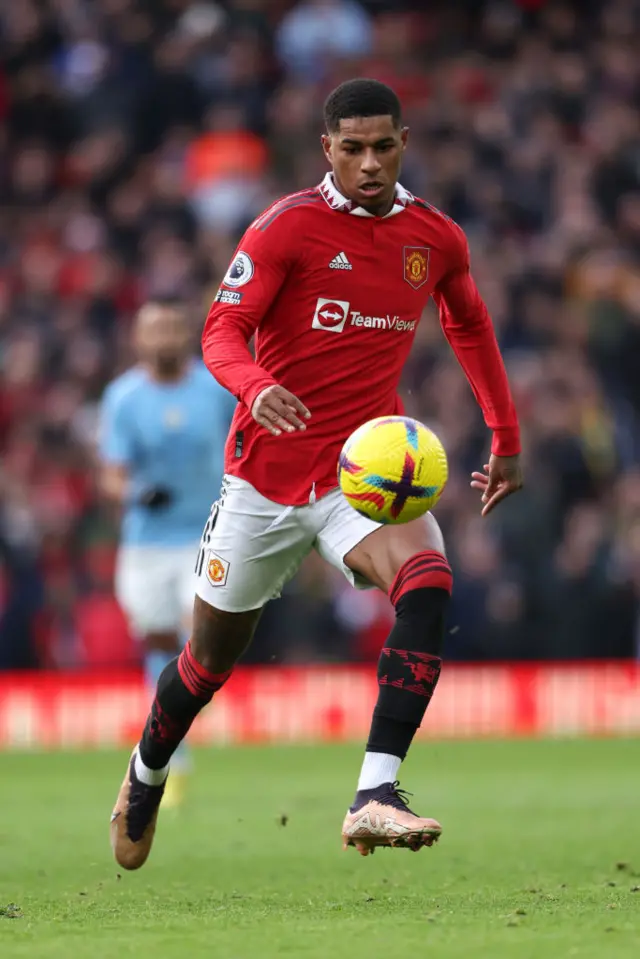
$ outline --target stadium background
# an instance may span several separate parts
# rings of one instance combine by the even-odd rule
[[[640,63],[640,5],[634,0],[430,2],[331,0],[230,0],[212,3],[187,0],[25,0],[1,6],[0,27],[4,54],[0,78],[0,669],[128,667],[136,656],[111,592],[116,523],[95,494],[96,413],[104,384],[131,362],[128,343],[133,313],[147,295],[174,294],[186,297],[200,326],[238,238],[251,219],[277,196],[319,182],[325,168],[318,141],[323,97],[338,81],[367,74],[395,86],[413,137],[402,177],[405,186],[451,214],[470,235],[474,272],[499,334],[522,422],[527,487],[485,522],[467,474],[484,461],[489,440],[473,398],[429,310],[420,326],[403,387],[407,408],[439,433],[451,457],[452,479],[438,509],[456,576],[446,656],[458,660],[570,660],[635,657],[640,633]],[[355,593],[313,556],[281,600],[269,608],[248,661],[290,663],[375,660],[391,618],[386,597]]]
[[[430,955],[500,959],[637,959],[640,932],[638,799],[640,534],[640,56],[640,3],[635,0],[467,0],[219,0],[0,0],[0,682],[0,955],[5,959],[106,959],[232,956],[264,959]],[[482,462],[489,441],[463,377],[449,354],[432,313],[422,322],[404,385],[408,408],[442,433],[454,473],[439,511],[457,576],[446,655],[475,662],[448,663],[420,735],[401,771],[414,808],[444,821],[440,847],[421,854],[340,855],[339,825],[355,784],[376,689],[373,664],[390,616],[385,598],[355,594],[312,559],[284,598],[270,608],[251,658],[268,664],[242,668],[190,732],[192,742],[244,744],[238,749],[199,748],[185,816],[162,810],[154,855],[141,875],[117,873],[106,838],[109,813],[127,756],[148,711],[148,697],[111,592],[115,521],[98,503],[93,472],[97,404],[106,381],[130,362],[128,339],[134,310],[147,294],[173,292],[187,296],[200,326],[237,237],[254,213],[279,194],[318,182],[324,169],[318,143],[322,97],[341,78],[361,74],[387,79],[401,92],[414,137],[402,181],[453,215],[469,231],[477,279],[498,327],[522,419],[527,488],[483,523],[467,475]]]

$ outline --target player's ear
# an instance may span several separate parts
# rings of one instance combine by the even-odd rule
[[[409,128],[405,126],[401,130],[401,136],[402,150],[404,151],[407,146],[409,135]]]
[[[326,134],[321,134],[321,141],[324,153],[326,158],[331,165],[333,161],[332,158],[332,140],[330,136]]]

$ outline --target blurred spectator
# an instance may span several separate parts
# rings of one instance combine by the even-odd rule
[[[347,59],[352,60],[369,52],[371,45],[371,23],[362,6],[355,0],[303,0],[285,15],[277,30],[276,45],[282,64],[291,75],[309,81],[324,81],[330,71],[332,59]]]
[[[191,142],[184,156],[185,189],[200,223],[203,227],[236,235],[252,218],[252,214],[262,205],[266,204],[262,186],[268,160],[267,148],[260,137],[244,127],[243,112],[239,106],[222,106],[209,111],[205,132]]]
[[[171,294],[187,297],[200,324],[243,228],[276,196],[317,183],[326,169],[319,145],[322,102],[331,86],[352,75],[372,75],[397,87],[412,131],[402,182],[457,219],[469,234],[475,276],[495,320],[522,419],[527,488],[483,522],[467,474],[484,462],[489,440],[471,393],[443,341],[434,312],[426,310],[405,375],[406,408],[440,433],[451,459],[451,479],[437,511],[456,573],[447,644],[449,658],[640,656],[640,8],[636,0],[219,0],[22,0],[1,5],[0,34],[6,56],[0,69],[0,654],[0,667],[129,664],[135,655],[110,589],[115,530],[95,493],[93,474],[97,403],[105,383],[128,364],[130,319],[145,296]],[[374,659],[389,626],[390,607],[384,595],[354,592],[313,556],[279,602],[268,608],[251,654],[253,660]]]

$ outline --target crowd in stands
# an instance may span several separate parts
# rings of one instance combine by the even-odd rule
[[[412,134],[401,182],[461,223],[469,237],[474,275],[496,325],[521,419],[526,487],[484,521],[468,475],[486,461],[490,439],[472,395],[429,308],[421,321],[402,387],[407,409],[439,433],[450,456],[451,478],[436,514],[444,530],[456,579],[445,653],[454,660],[636,656],[640,632],[640,5],[636,0],[421,0],[18,0],[0,9],[0,441],[0,668],[64,667],[129,663],[137,656],[111,589],[118,522],[98,497],[95,480],[95,444],[100,397],[107,382],[131,363],[130,328],[136,309],[150,295],[176,295],[187,299],[198,331],[243,229],[275,197],[318,183],[326,169],[319,143],[323,98],[339,81],[354,76],[374,76],[397,89]],[[280,601],[269,606],[249,659],[284,662],[376,658],[393,612],[383,595],[355,592],[313,555]]]

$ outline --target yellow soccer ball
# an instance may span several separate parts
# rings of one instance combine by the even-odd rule
[[[387,416],[373,419],[355,430],[343,446],[338,462],[338,481],[343,494],[352,507],[362,514],[380,523],[397,524],[411,521],[432,509],[440,497],[448,479],[448,464],[445,451],[438,437],[420,422],[405,416]]]

